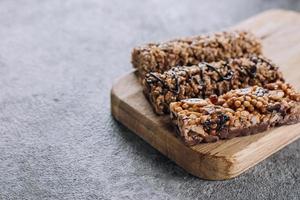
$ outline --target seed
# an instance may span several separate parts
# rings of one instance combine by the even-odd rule
[[[241,101],[238,100],[234,102],[234,104],[237,108],[241,106]]]
[[[256,86],[256,85],[252,87],[253,91],[255,91],[256,90],[258,86]]]
[[[197,117],[194,113],[190,115],[190,118],[197,118]]]
[[[298,101],[296,102],[300,101],[300,94],[294,93],[290,95],[290,98],[293,100]]]
[[[211,115],[211,120],[216,120],[218,117],[219,116],[215,113],[214,113],[212,114]]]
[[[275,100],[279,100],[285,96],[283,95],[285,95],[283,91],[271,91],[270,93],[269,91],[270,97],[269,95],[270,99]]]
[[[257,96],[255,95],[251,95],[252,100],[253,99],[257,99]]]
[[[249,107],[251,105],[249,101],[244,101],[243,105],[246,107]]]
[[[234,113],[235,111],[231,109],[227,108],[225,108],[224,111],[226,111],[228,113]]]
[[[195,124],[200,124],[201,120],[198,116],[196,119],[195,117]]]
[[[186,103],[185,103],[181,106],[185,109],[186,109],[190,106]]]
[[[226,108],[228,108],[228,106],[229,108],[228,103],[224,103],[222,106]]]
[[[262,113],[265,113],[267,111],[265,107],[262,107],[261,110]]]
[[[266,115],[268,116],[263,117],[262,121],[264,122],[268,122],[270,117],[271,116]]]
[[[232,118],[233,115],[229,112],[226,112],[226,115],[230,118]]]
[[[263,105],[264,104],[260,101],[259,100],[256,104],[257,109],[258,108],[261,108]]]
[[[240,127],[241,125],[239,120],[237,118],[234,122],[234,127]]]
[[[243,111],[245,109],[239,108],[238,107],[237,111]]]
[[[286,91],[287,89],[287,85],[286,84],[282,84],[281,87],[283,91]]]
[[[257,101],[258,100],[252,99],[251,101],[252,105],[256,105]]]
[[[245,97],[246,101],[251,101],[251,97],[249,96],[247,96]]]
[[[259,101],[263,101],[265,100],[261,97],[258,97],[257,100]]]
[[[219,98],[218,103],[221,104],[225,103],[227,101],[223,98]]]
[[[244,100],[243,96],[239,97],[238,96],[237,100],[241,101],[245,101]]]
[[[249,112],[247,111],[242,111],[241,114],[241,116],[247,117],[249,114]]]
[[[199,119],[201,119],[201,123],[204,123],[207,119],[207,117],[203,116]]]
[[[251,104],[248,108],[249,111],[252,112],[255,110],[254,106],[252,105]]]
[[[196,110],[192,107],[190,107],[186,110],[192,111]]]
[[[229,99],[229,94],[227,93],[222,96],[225,100],[227,100]]]
[[[232,117],[229,122],[229,125],[232,126],[233,126],[234,122],[234,119]]]
[[[175,112],[179,112],[183,110],[182,109],[181,107],[177,107],[176,109],[175,107]]]
[[[226,102],[229,107],[232,106],[233,102],[231,99]]]

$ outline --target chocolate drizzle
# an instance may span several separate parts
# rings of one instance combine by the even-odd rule
[[[146,77],[146,81],[148,84],[152,83],[152,80],[148,79],[150,76],[157,80],[159,82],[164,86],[162,87],[166,87],[164,80],[163,80],[156,75],[155,73],[151,72],[147,74]]]
[[[259,57],[260,60],[268,64],[270,70],[271,68],[273,70],[275,68],[273,64],[267,60],[261,57]]]
[[[171,91],[177,93],[175,94],[179,94],[180,90],[179,83],[178,75],[172,70],[173,79],[176,79],[174,80],[175,82],[175,90],[171,90]]]
[[[277,104],[275,104],[268,106],[267,110],[270,112],[277,111],[275,112],[280,112],[281,108],[281,106],[278,102]]]
[[[147,76],[146,78],[146,82],[149,84],[153,83],[152,82],[152,80],[148,78],[151,76],[152,77],[157,81],[161,83],[163,87],[163,89],[168,89],[172,92],[177,93],[175,94],[179,94],[180,90],[179,84],[179,80],[177,75],[173,70],[172,72],[173,78],[175,81],[175,89],[170,88],[166,83],[166,82],[156,75],[155,73],[151,72],[146,75]]]
[[[184,69],[182,70],[186,73],[186,77],[187,76],[189,81],[191,81],[191,77],[192,78],[189,73],[186,69]]]
[[[208,63],[204,62],[198,65],[200,70],[200,80],[196,80],[201,87],[202,99],[206,98],[206,86],[204,78],[204,67],[217,73],[219,77],[219,79],[213,81],[217,82],[226,81],[230,81],[232,78],[234,74],[227,62],[225,65],[228,69],[228,72],[224,75],[221,74],[216,67]],[[155,73],[151,72],[147,74],[146,81],[148,84],[152,84],[152,80],[148,77],[153,77],[156,81],[161,83],[163,88],[164,89],[168,89],[172,92],[176,94],[180,94],[180,87],[178,74],[174,71],[175,67],[171,70],[172,78],[173,78],[175,83],[175,87],[174,88],[170,88],[168,84],[158,76]],[[188,81],[191,81],[191,77],[189,73],[185,70],[184,70],[186,74],[188,77]],[[218,89],[217,88],[216,94],[220,93]]]
[[[254,78],[256,75],[257,69],[256,65],[252,65],[254,66],[251,66],[250,71],[248,71],[249,74],[251,78]]]
[[[276,68],[273,63],[272,63],[264,58],[260,56],[258,57],[253,57],[252,56],[251,61],[253,61],[256,65],[258,61],[259,60],[265,63],[269,66],[269,69],[274,70]]]
[[[205,93],[206,89],[206,87],[203,75],[203,65],[198,65],[200,69],[200,79],[199,84],[202,88],[202,98],[205,99],[206,97]]]
[[[249,76],[250,78],[254,78],[256,76],[257,68],[254,64],[250,69],[246,68],[245,68],[242,66],[240,66],[240,72],[242,72],[245,76]]]
[[[226,75],[225,73],[224,77],[218,70],[217,68],[212,65],[208,63],[204,62],[201,64],[204,64],[209,69],[216,72],[220,78],[217,80],[216,81],[216,82],[220,82],[226,80],[226,81],[231,80],[234,74],[234,73],[230,68],[227,73]],[[227,67],[231,67],[226,63],[225,66]]]

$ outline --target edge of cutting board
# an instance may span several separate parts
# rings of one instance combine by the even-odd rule
[[[112,115],[120,122],[142,138],[156,149],[193,175],[206,179],[213,180],[220,180],[229,179],[237,176],[292,142],[300,138],[300,124],[279,127],[266,132],[254,135],[219,141],[215,143],[201,144],[191,147],[187,147],[176,135],[168,116],[158,116],[154,114],[150,105],[143,95],[141,86],[134,70],[128,74],[118,79],[113,86],[111,92],[111,107]],[[294,73],[291,69],[300,70],[300,54],[300,37],[295,34],[296,29],[300,32],[300,15],[294,12],[279,10],[271,10],[250,18],[233,28],[241,28],[250,30],[263,39],[264,53],[280,65],[289,82],[293,83],[299,90],[300,82],[300,77]],[[275,48],[277,45],[282,45],[278,38],[288,41],[292,41],[298,49],[287,49],[288,45]],[[286,49],[285,57],[278,57],[279,53],[285,50]],[[295,29],[295,23],[299,24]],[[285,33],[285,38],[281,35]]]

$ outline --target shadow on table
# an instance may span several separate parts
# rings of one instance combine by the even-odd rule
[[[175,176],[183,177],[184,176],[188,176],[192,178],[197,178],[188,173],[183,169],[171,160],[165,156],[146,142],[131,131],[126,127],[119,122],[112,116],[111,117],[113,122],[116,130],[115,133],[117,133],[126,143],[134,148],[135,151],[139,153],[139,156],[143,156],[143,159],[149,160],[149,162],[154,162],[154,164],[166,173],[170,173]]]

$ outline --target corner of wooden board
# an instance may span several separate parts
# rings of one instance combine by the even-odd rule
[[[234,169],[236,161],[235,162],[234,158],[215,155],[205,154],[199,152],[194,150],[190,147],[184,145],[182,141],[178,139],[171,138],[166,135],[169,138],[165,141],[163,141],[157,137],[152,137],[156,133],[149,133],[150,129],[146,131],[147,127],[142,122],[134,123],[129,122],[133,119],[129,119],[128,112],[124,110],[122,104],[117,105],[112,105],[112,114],[116,120],[132,131],[141,138],[148,143],[154,148],[164,155],[191,174],[197,177],[208,180],[224,180],[233,178],[240,175],[232,172],[231,169]]]
[[[148,127],[143,127],[145,122],[139,121],[139,123],[134,123],[130,122],[128,114],[128,105],[125,105],[124,99],[128,95],[122,95],[125,88],[124,83],[133,81],[131,80],[136,78],[133,72],[122,77],[115,82],[111,90],[111,111],[114,118],[128,128],[138,135],[156,149],[182,167],[188,172],[193,175],[199,177],[203,179],[212,180],[223,180],[233,178],[239,174],[233,172],[230,170],[235,168],[236,160],[234,157],[215,154],[215,155],[208,152],[206,153],[200,152],[191,147],[186,146],[182,141],[167,133],[163,133],[165,136],[166,141],[159,140],[156,138],[152,138],[150,137],[156,133],[150,133]],[[141,119],[135,119],[137,121]]]

